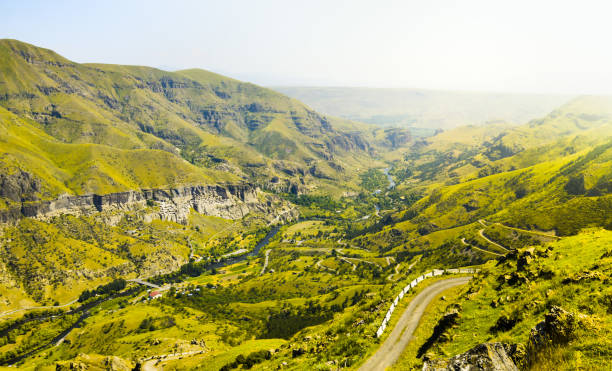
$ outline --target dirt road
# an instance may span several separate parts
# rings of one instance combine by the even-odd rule
[[[359,369],[361,371],[382,371],[391,366],[395,363],[408,343],[409,343],[428,304],[437,296],[444,291],[456,286],[465,284],[469,281],[471,277],[459,277],[438,281],[427,287],[416,296],[412,300],[402,315],[389,336],[373,356],[368,359]]]
[[[478,233],[482,238],[491,244],[500,248],[506,251],[506,252],[510,252],[510,249],[507,248],[491,240],[484,235],[484,229],[480,229]]]
[[[465,245],[471,247],[471,248],[482,252],[487,253],[498,256],[503,256],[505,255],[501,254],[487,250],[482,249],[474,245],[472,245],[466,242],[465,239],[466,238],[461,238],[461,242]]]

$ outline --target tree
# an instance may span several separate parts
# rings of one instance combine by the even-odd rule
[[[565,186],[565,189],[568,194],[575,195],[581,195],[585,193],[584,175],[580,173],[580,175],[572,177],[569,179]]]

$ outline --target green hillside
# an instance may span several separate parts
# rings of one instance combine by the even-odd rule
[[[517,252],[498,262],[491,261],[484,265],[481,272],[467,287],[457,290],[443,300],[439,299],[428,308],[428,318],[424,320],[417,331],[415,344],[407,348],[393,369],[398,370],[421,368],[424,359],[438,359],[465,352],[478,344],[498,342],[520,345],[516,360],[520,369],[539,370],[574,370],[578,369],[605,370],[612,361],[611,342],[610,298],[609,275],[612,261],[610,251],[612,231],[593,229],[545,246],[521,248]],[[459,315],[454,323],[437,333],[431,330],[453,311]],[[534,330],[539,323],[546,323],[540,333]]]
[[[61,147],[71,149],[71,155],[58,154],[56,159],[43,158],[60,149],[50,150],[45,143],[36,142],[39,157],[66,172],[77,172],[91,184],[76,179],[71,180],[51,168],[47,175],[33,169],[34,174],[54,196],[67,189],[70,193],[107,192],[115,190],[192,183],[207,183],[237,179],[235,175],[265,184],[272,177],[280,177],[296,184],[303,183],[315,186],[318,182],[351,181],[351,171],[356,162],[369,157],[373,149],[362,134],[342,123],[335,127],[334,120],[323,117],[299,102],[267,89],[200,70],[187,70],[174,73],[147,67],[73,63],[52,51],[13,40],[0,40],[0,103],[4,127],[16,119],[26,120],[36,132],[26,133],[31,127],[22,127],[19,140],[26,140],[27,135],[45,136],[45,140],[74,145]],[[161,161],[155,180],[146,179],[146,164]],[[4,167],[17,166],[13,159],[4,158]],[[113,155],[121,159],[114,163],[106,158]],[[41,161],[34,161],[31,166],[43,168]],[[98,164],[87,167],[87,157]],[[29,170],[24,161],[18,162],[24,171]],[[121,172],[133,174],[133,179],[128,179]],[[184,175],[177,177],[174,170]]]
[[[459,239],[464,238],[470,239],[483,225],[478,221],[499,222],[524,229],[552,231],[558,235],[573,235],[583,228],[595,226],[612,227],[611,183],[612,179],[612,117],[609,110],[612,102],[607,98],[585,97],[573,101],[540,120],[535,120],[525,125],[503,130],[483,141],[472,143],[470,137],[478,134],[479,128],[466,128],[463,133],[448,136],[444,133],[429,139],[422,145],[405,154],[404,159],[395,161],[395,173],[401,180],[398,188],[408,192],[419,192],[425,196],[409,208],[393,213],[388,224],[380,227],[379,231],[357,237],[356,242],[363,246],[376,245],[386,251],[417,251],[452,246],[461,257],[466,247]],[[462,260],[475,258],[463,256]]]
[[[224,172],[194,166],[181,158],[163,150],[139,148],[129,149],[112,147],[105,144],[83,143],[68,143],[58,140],[44,131],[44,126],[30,119],[22,118],[0,107],[0,140],[2,144],[2,156],[0,160],[0,168],[5,178],[18,178],[23,171],[30,174],[29,184],[31,189],[21,189],[23,194],[9,194],[8,189],[4,190],[2,196],[9,202],[19,202],[22,197],[50,199],[64,193],[77,194],[95,193],[100,194],[144,188],[166,188],[173,185],[192,184],[203,184],[236,180],[235,176]]]

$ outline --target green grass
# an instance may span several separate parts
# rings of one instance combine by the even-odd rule
[[[215,181],[232,180],[232,176],[195,167],[183,160],[164,151],[147,149],[120,149],[98,144],[73,144],[63,143],[43,132],[37,124],[18,117],[0,107],[0,139],[3,143],[3,151],[0,164],[6,173],[14,173],[16,169],[29,172],[41,181],[43,188],[38,196],[42,198],[54,198],[63,193],[81,194],[94,193],[100,194],[144,188],[167,188],[171,186],[206,183]]]
[[[448,331],[450,341],[434,344],[430,351],[437,357],[449,357],[486,341],[527,342],[530,330],[554,304],[586,317],[570,344],[545,349],[531,367],[594,368],[610,360],[609,282],[611,233],[612,219],[612,156],[610,99],[593,97],[578,98],[543,118],[521,126],[468,127],[436,135],[413,147],[389,148],[391,139],[401,140],[402,130],[373,129],[366,125],[321,116],[299,102],[270,90],[200,70],[168,72],[146,67],[73,63],[50,51],[6,39],[0,42],[0,132],[2,181],[19,186],[2,188],[1,209],[64,194],[105,193],[144,188],[168,188],[190,184],[247,181],[281,197],[259,193],[261,202],[296,203],[305,220],[283,227],[266,248],[271,250],[266,274],[260,275],[264,254],[175,283],[160,299],[144,302],[145,293],[104,303],[62,344],[27,360],[24,368],[53,368],[54,363],[76,360],[98,368],[103,356],[116,355],[132,365],[140,357],[203,349],[207,352],[163,363],[165,368],[216,368],[259,350],[278,349],[271,358],[254,369],[279,368],[285,361],[290,369],[323,369],[358,366],[381,342],[373,336],[392,299],[406,283],[428,269],[485,264],[467,290],[458,289],[444,301],[436,299],[398,367],[419,367],[414,354],[447,304],[461,304],[460,322]],[[257,211],[236,222],[191,212],[187,225],[157,220],[143,222],[157,206],[149,205],[85,216],[57,216],[48,220],[23,219],[16,225],[2,227],[0,275],[0,311],[41,304],[65,303],[85,290],[119,277],[147,277],[179,270],[192,252],[210,260],[238,249],[251,250],[269,230],[268,222]],[[33,346],[69,324],[35,320],[0,340],[0,353]],[[519,252],[502,261],[471,246],[506,253],[478,235],[481,228],[489,239]],[[502,316],[517,320],[512,328],[491,330]],[[382,167],[389,167],[398,187],[388,191]],[[393,256],[402,270],[390,281],[396,263],[388,265],[384,256]],[[301,196],[286,195],[291,185],[299,185]],[[316,268],[317,261],[334,271]]]

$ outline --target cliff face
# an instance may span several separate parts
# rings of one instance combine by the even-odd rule
[[[131,191],[99,195],[94,194],[77,196],[64,196],[54,200],[48,201],[22,202],[21,207],[15,207],[0,211],[0,223],[14,223],[25,216],[43,220],[62,214],[79,215],[90,215],[97,212],[128,210],[150,206],[154,206],[146,216],[147,220],[158,219],[167,220],[185,224],[191,208],[204,215],[215,216],[230,219],[240,219],[252,211],[256,211],[271,215],[271,220],[281,213],[289,218],[294,217],[294,213],[281,210],[269,200],[262,202],[258,196],[259,189],[251,184],[229,184],[221,185],[191,186],[164,190],[158,189]]]

